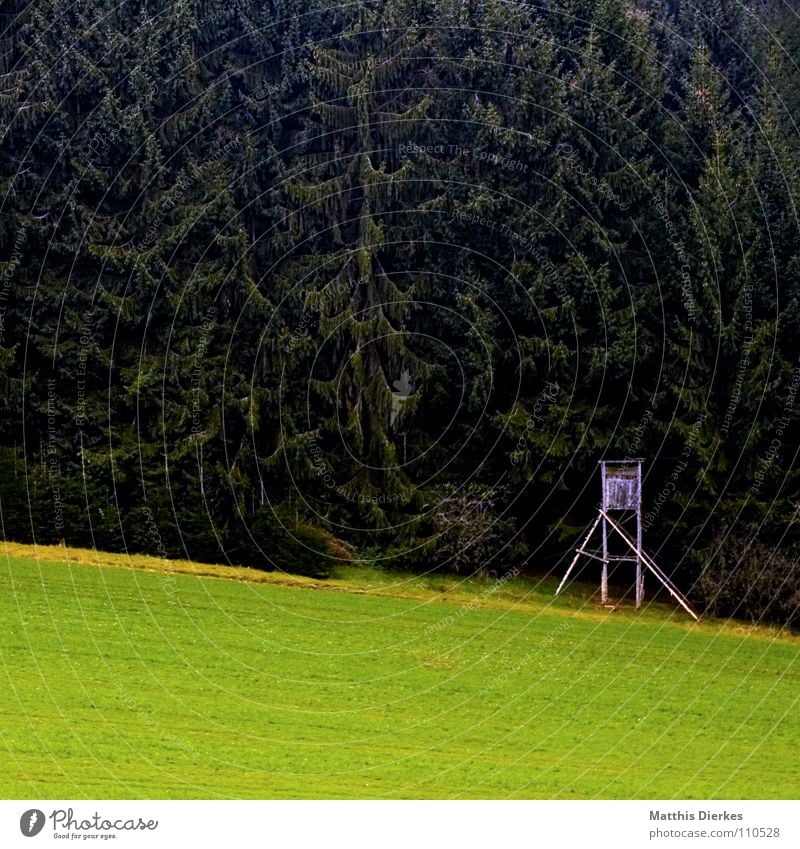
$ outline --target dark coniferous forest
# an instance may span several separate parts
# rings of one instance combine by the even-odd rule
[[[800,135],[800,17],[784,0],[395,0],[333,4],[316,0],[83,0],[4,0],[0,23],[0,510],[3,537],[283,570],[323,578],[347,558],[405,571],[559,574],[599,502],[598,459],[644,458],[645,541],[650,551],[699,608],[714,614],[797,627],[800,622]]]

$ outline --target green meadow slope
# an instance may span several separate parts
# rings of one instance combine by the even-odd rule
[[[797,798],[800,794],[800,640],[777,632],[710,620],[695,624],[665,605],[652,605],[645,611],[598,609],[580,586],[567,598],[553,599],[551,583],[471,581],[399,576],[365,568],[345,567],[324,586],[286,576],[63,549],[7,545],[0,561],[0,753],[0,794],[7,798],[598,798]]]

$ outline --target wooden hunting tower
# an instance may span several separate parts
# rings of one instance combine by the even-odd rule
[[[606,605],[608,597],[608,566],[610,562],[634,562],[636,566],[635,589],[635,606],[639,610],[644,597],[644,567],[651,571],[685,610],[697,621],[697,616],[691,609],[686,600],[669,578],[644,551],[642,543],[642,458],[616,461],[601,460],[601,504],[598,515],[582,542],[576,550],[575,556],[556,591],[557,596],[560,592],[581,555],[602,561],[601,584],[601,602]],[[602,528],[602,555],[591,552],[585,549],[599,524]],[[626,544],[626,553],[613,555],[609,553],[609,530]],[[630,523],[634,518],[636,524],[635,537],[626,530],[625,523]]]
[[[642,460],[638,459],[627,461],[600,461],[602,489],[602,509],[599,517],[602,523],[603,553],[603,562],[601,582],[601,602],[607,604],[608,586],[608,561],[636,562],[636,578],[635,585],[636,609],[640,608],[644,593],[643,561],[640,553],[642,548],[641,476]],[[620,524],[626,518],[625,514],[634,513],[636,522],[636,553],[612,556],[608,554],[608,536],[609,524],[604,515],[613,511],[620,512]]]

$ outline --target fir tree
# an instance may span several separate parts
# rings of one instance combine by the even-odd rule
[[[310,68],[314,94],[313,111],[320,123],[317,136],[310,139],[303,179],[291,182],[289,193],[299,201],[299,217],[306,242],[287,268],[306,295],[303,308],[317,318],[313,330],[319,337],[302,348],[315,349],[314,365],[305,378],[322,405],[320,418],[309,420],[308,437],[319,440],[336,487],[321,497],[354,502],[372,528],[386,524],[386,501],[406,504],[414,493],[403,466],[399,435],[404,420],[412,413],[418,395],[405,392],[398,410],[395,382],[408,374],[409,385],[419,387],[426,374],[425,364],[409,344],[414,296],[414,277],[403,268],[402,249],[392,244],[400,213],[398,207],[413,170],[410,157],[403,152],[403,140],[418,137],[431,101],[425,94],[420,55],[424,55],[422,34],[397,8],[382,13],[375,4],[364,4],[332,46],[316,46]]]

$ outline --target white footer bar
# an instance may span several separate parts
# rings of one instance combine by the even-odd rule
[[[793,847],[800,846],[800,802],[781,801],[667,802],[661,801],[395,801],[55,801],[0,801],[0,847],[82,844],[155,849],[189,846],[240,847],[290,847],[319,849],[496,849],[536,849],[540,847],[638,849],[642,847]]]

